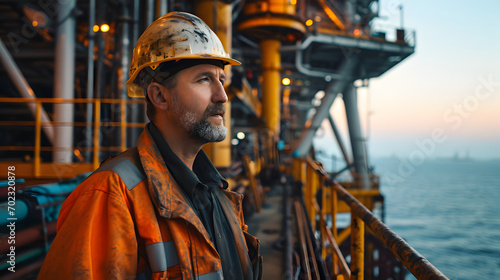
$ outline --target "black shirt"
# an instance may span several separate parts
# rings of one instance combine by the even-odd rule
[[[229,185],[213,165],[203,150],[198,153],[193,164],[193,172],[189,169],[171,149],[155,125],[151,122],[147,127],[153,139],[156,144],[169,171],[188,199],[191,204],[193,209],[202,222],[209,235],[210,239],[220,256],[223,270],[224,279],[244,279],[243,273],[232,231],[229,225],[219,202],[214,192],[218,190],[222,186],[225,190]]]

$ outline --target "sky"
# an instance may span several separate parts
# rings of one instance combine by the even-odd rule
[[[368,142],[368,149],[370,157],[383,157],[387,156],[408,157],[419,153],[431,158],[446,158],[470,156],[475,159],[487,159],[500,158],[500,22],[497,15],[500,10],[500,1],[489,0],[469,1],[389,0],[380,0],[380,18],[373,23],[379,29],[394,29],[400,27],[401,22],[399,4],[403,6],[403,22],[405,30],[416,30],[416,46],[415,53],[381,76],[370,80],[369,88],[358,88],[358,99],[364,134]],[[347,145],[349,142],[342,100],[338,98],[332,107],[331,111],[340,129]],[[320,142],[331,137],[331,130],[324,124],[323,138]],[[334,154],[339,151],[327,151]]]

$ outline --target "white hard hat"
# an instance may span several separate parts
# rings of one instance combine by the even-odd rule
[[[144,87],[139,80],[138,74],[144,69],[148,67],[154,71],[162,63],[170,61],[176,61],[188,59],[204,60],[208,59],[221,61],[225,65],[241,65],[239,61],[232,59],[228,53],[226,53],[220,40],[214,32],[198,17],[188,13],[182,12],[170,12],[153,22],[144,32],[138,40],[134,49],[129,74],[129,79],[126,84],[128,95],[131,97],[144,97]]]

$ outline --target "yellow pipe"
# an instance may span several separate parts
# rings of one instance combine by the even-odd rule
[[[121,128],[121,150],[124,151],[126,150],[126,104],[124,99],[122,99],[121,103],[120,101],[121,111],[121,118],[120,122]]]
[[[338,205],[337,193],[333,187],[332,188],[332,193],[331,200],[332,198],[332,203],[331,207],[332,207],[331,211],[332,221],[332,229],[333,235],[336,241],[338,242],[338,236],[336,224],[336,218],[338,207],[337,203]]]
[[[329,188],[331,195],[331,202],[330,206],[331,222],[332,223],[331,230],[334,239],[337,243],[338,245],[338,236],[336,223],[337,207],[337,194],[336,190],[332,187]],[[336,275],[339,273],[338,267],[334,264],[338,263],[338,258],[336,254],[332,251],[333,267],[333,274]]]
[[[307,168],[307,181],[305,193],[306,195],[305,200],[306,208],[308,212],[310,221],[313,229],[317,228],[316,227],[316,212],[314,207],[313,200],[315,200],[315,195],[319,181],[319,179],[318,175],[312,167],[308,165]]]
[[[42,105],[39,101],[36,104],[36,109],[35,130],[35,137],[34,158],[34,177],[37,178],[40,176],[40,166],[41,160],[40,156],[41,144],[41,111]]]
[[[231,53],[232,45],[232,6],[222,1],[204,0],[195,1],[195,7],[194,12],[197,15],[211,27],[221,41],[226,52]],[[231,163],[231,102],[226,102],[225,125],[228,131],[226,138],[221,142],[207,144],[203,148],[205,152],[216,167],[229,167]],[[230,84],[231,78],[231,66],[225,66],[225,73],[227,77],[226,88]],[[214,13],[214,4],[216,5],[215,9],[216,13]]]
[[[298,158],[294,158],[292,163],[293,165],[292,174],[295,180],[300,181],[301,181],[300,174],[300,160]]]
[[[325,203],[327,200],[331,195],[330,193],[331,189],[325,187],[323,178],[321,177],[320,187],[322,188],[322,205],[320,211],[321,212],[320,216],[321,238],[320,240],[324,241],[327,240],[326,226],[326,218],[328,213],[327,210]],[[322,248],[322,259],[326,259],[327,255],[326,246],[321,246]]]
[[[312,203],[310,198],[310,194],[309,190],[310,190],[312,186],[310,185],[312,184],[311,179],[311,175],[310,177],[311,170],[309,166],[306,166],[306,177],[304,178],[305,183],[303,185],[303,192],[304,196],[305,208],[309,214],[311,213]]]
[[[364,223],[359,217],[355,216],[354,212],[351,212],[351,280],[360,280],[364,279],[364,242],[365,228]]]
[[[99,144],[100,124],[100,106],[101,104],[99,99],[95,99],[94,108],[94,137],[93,141],[94,146],[93,153],[93,168],[96,169],[99,167]]]
[[[266,127],[271,131],[274,136],[278,136],[280,129],[280,92],[281,80],[280,76],[281,64],[280,50],[281,42],[276,39],[266,39],[260,42],[263,81],[262,82],[262,114]]]

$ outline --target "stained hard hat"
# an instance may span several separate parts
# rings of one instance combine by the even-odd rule
[[[241,65],[239,61],[232,59],[228,53],[226,53],[220,40],[214,32],[210,29],[206,23],[196,16],[183,12],[170,12],[153,22],[144,32],[138,40],[134,49],[129,74],[129,79],[126,84],[128,95],[131,97],[144,97],[144,87],[139,80],[145,75],[138,75],[142,72],[153,72],[161,63],[189,59],[194,60],[219,60],[225,65]]]

